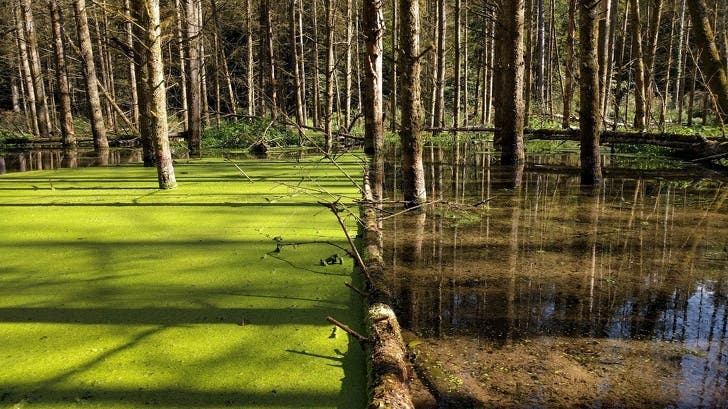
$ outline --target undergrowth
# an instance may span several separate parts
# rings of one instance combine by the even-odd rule
[[[260,118],[245,118],[235,121],[224,121],[219,127],[210,128],[205,130],[202,138],[202,148],[225,148],[229,149],[242,148],[247,148],[258,142],[264,142],[269,145],[276,146],[290,146],[299,144],[299,138],[297,132],[282,125],[271,123],[269,120]]]

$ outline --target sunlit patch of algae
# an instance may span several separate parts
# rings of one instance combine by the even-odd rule
[[[329,244],[284,245],[277,253],[275,237],[284,243],[326,241],[345,246],[342,232],[331,212],[315,202],[343,197],[342,202],[351,203],[358,193],[355,186],[336,167],[320,160],[288,161],[236,161],[252,182],[230,163],[217,158],[176,164],[179,188],[169,191],[156,190],[156,171],[136,165],[0,175],[0,408],[140,408],[204,408],[233,407],[258,408],[364,407],[365,379],[362,350],[324,320],[328,314],[359,329],[361,308],[344,284],[352,279],[352,263],[347,256],[343,265],[320,266],[319,259],[344,251]],[[357,180],[361,165],[355,157],[344,157],[338,163]]]

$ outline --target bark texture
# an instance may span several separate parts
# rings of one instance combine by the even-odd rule
[[[522,161],[525,157],[523,145],[524,108],[523,92],[524,64],[523,41],[524,7],[523,0],[516,0],[512,1],[504,0],[501,5],[495,32],[496,49],[495,62],[495,76],[497,97],[495,121],[496,132],[494,139],[501,151],[501,163],[506,164],[512,164]]]
[[[420,205],[426,201],[426,191],[422,158],[423,145],[421,134],[422,115],[421,110],[420,59],[420,23],[419,0],[400,0],[400,36],[401,46],[399,64],[401,68],[400,94],[401,98],[401,124],[399,134],[402,145],[403,165],[403,190],[405,207],[412,207]]]
[[[58,87],[60,119],[60,124],[63,146],[67,148],[76,144],[72,112],[70,88],[66,70],[65,53],[63,41],[64,38],[62,16],[57,0],[49,0],[49,6],[52,25],[53,43],[56,71],[56,80]]]
[[[382,148],[384,131],[383,118],[383,52],[384,19],[381,0],[363,0],[362,29],[366,43],[365,70],[365,103],[364,107],[365,127],[365,153],[372,155],[380,154]]]
[[[586,185],[595,185],[601,178],[601,161],[599,144],[600,132],[600,104],[598,56],[597,34],[598,25],[596,4],[589,0],[579,0],[580,25],[580,47],[581,51],[580,66],[580,116],[579,121],[581,133],[580,157],[581,163],[581,184]]]

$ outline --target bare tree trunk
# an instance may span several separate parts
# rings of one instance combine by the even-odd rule
[[[574,44],[576,4],[576,0],[569,0],[568,5],[568,24],[566,42],[566,57],[565,70],[566,74],[565,79],[565,90],[563,99],[562,128],[566,129],[570,127],[571,107],[574,89]]]
[[[32,10],[32,4],[31,0],[21,0],[21,13],[23,17],[24,27],[27,44],[27,53],[30,65],[30,70],[35,96],[36,111],[38,118],[38,133],[41,138],[49,138],[51,131],[51,125],[44,83],[42,74],[34,21]]]
[[[663,5],[663,0],[654,0],[654,4],[650,11],[651,11],[649,27],[649,32],[648,49],[644,56],[645,70],[645,109],[648,123],[652,113],[652,100],[654,95],[655,85],[655,76],[654,72],[655,68],[655,58],[657,51],[660,27]]]
[[[35,136],[39,134],[38,118],[35,100],[35,95],[33,79],[31,74],[30,65],[27,48],[27,44],[24,26],[20,12],[20,7],[14,9],[14,16],[16,24],[16,30],[19,59],[22,70],[22,75],[24,87],[24,103],[27,107],[27,111],[29,111],[30,115],[29,121],[32,126],[31,130]]]
[[[462,0],[455,0],[455,7],[454,14],[455,20],[454,43],[454,79],[453,112],[453,126],[456,127],[460,126],[461,118],[460,116],[461,112],[462,86],[462,4]],[[455,138],[457,142],[457,132],[455,132]]]
[[[11,76],[11,94],[12,112],[21,112],[20,102],[21,98],[20,92],[20,88],[18,85],[19,81],[15,76]]]
[[[199,21],[198,4],[198,0],[184,0],[185,8],[185,34],[186,48],[187,100],[188,107],[187,112],[187,131],[188,147],[191,157],[199,157],[201,152],[202,114],[202,110],[203,98],[201,86],[201,58],[200,54],[201,30],[201,22]]]
[[[171,189],[177,186],[169,145],[168,132],[165,82],[161,48],[162,36],[160,24],[159,0],[132,0],[132,8],[137,18],[136,22],[144,36],[137,38],[135,51],[142,63],[146,66],[145,86],[140,88],[140,93],[145,95],[140,98],[145,101],[143,118],[146,123],[140,126],[141,130],[153,144],[155,156],[159,189]]]
[[[131,98],[132,120],[135,126],[138,128],[139,120],[139,111],[138,90],[136,82],[136,75],[137,75],[133,58],[129,63],[128,73],[129,77],[129,83]],[[126,19],[124,24],[126,33],[126,44],[131,51],[134,45],[130,6],[130,0],[124,0],[124,14]],[[180,59],[181,64],[184,59]]]
[[[611,4],[611,0],[600,0],[600,8],[601,6],[598,25],[598,58],[599,70],[600,92],[600,113],[602,112],[601,107],[602,102],[605,98],[604,95],[608,86],[606,81],[607,73],[607,67],[612,64],[609,58],[609,51],[611,48],[609,32],[610,34],[611,12],[612,14]]]
[[[60,125],[62,137],[62,144],[64,148],[72,147],[76,144],[72,113],[70,89],[65,58],[63,25],[61,9],[58,4],[57,0],[49,0],[49,6],[51,18],[56,74],[60,99],[59,109],[60,113]]]
[[[537,9],[536,13],[537,23],[537,33],[535,63],[535,93],[534,98],[539,106],[540,113],[543,114],[543,109],[542,104],[544,100],[546,52],[545,35],[545,13],[544,0],[537,0]]]
[[[208,89],[207,58],[205,50],[205,40],[203,27],[204,23],[202,11],[202,0],[195,0],[196,4],[195,6],[198,14],[197,20],[199,25],[199,48],[200,70],[201,102],[202,128],[210,125],[210,112],[208,99],[209,97]]]
[[[251,0],[245,0],[246,8],[246,20],[245,24],[246,28],[246,83],[247,105],[247,114],[251,116],[255,115],[254,78],[255,78],[253,69],[254,65],[253,39],[252,24],[252,9]]]
[[[332,122],[334,98],[334,74],[335,66],[334,43],[334,0],[326,0],[326,31],[327,37],[326,44],[327,50],[326,67],[325,96],[326,102],[324,116],[325,148],[326,153],[331,152],[333,142],[332,129]]]
[[[362,26],[366,47],[365,70],[365,102],[363,111],[365,119],[365,153],[372,155],[380,155],[383,145],[384,126],[383,121],[383,51],[384,19],[382,9],[382,4],[380,0],[363,0]]]
[[[638,129],[644,129],[646,126],[646,102],[645,71],[642,44],[640,8],[639,0],[628,0],[630,8],[632,44],[632,57],[634,69],[635,95],[635,106],[634,127]]]
[[[399,50],[399,38],[400,30],[399,7],[398,0],[392,0],[393,4],[392,11],[392,50],[395,50],[392,65],[392,72],[390,92],[390,130],[394,132],[397,124],[396,117],[397,119],[398,94],[400,87],[398,83],[399,79],[399,74],[398,70],[399,62],[398,54]]]
[[[524,62],[523,49],[523,37],[524,5],[523,0],[510,1],[503,0],[499,12],[495,40],[497,44],[495,60],[496,81],[498,90],[497,97],[495,124],[496,131],[494,139],[501,150],[501,164],[514,164],[523,160],[525,156],[523,145],[524,110],[523,91]]]
[[[683,69],[684,61],[683,56],[684,52],[686,20],[685,14],[686,6],[686,0],[681,0],[681,4],[679,21],[678,48],[676,55],[676,67],[675,88],[673,94],[672,103],[673,107],[677,106],[683,95],[682,91],[683,83]],[[677,123],[681,123],[681,118],[679,118]]]
[[[672,9],[669,39],[669,44],[667,52],[667,59],[665,73],[664,86],[661,97],[660,113],[659,118],[659,126],[663,131],[666,123],[666,116],[669,93],[671,82],[671,76],[673,59],[674,41],[674,35],[676,19],[676,9],[678,4],[678,0],[674,0]]]
[[[83,71],[86,84],[87,97],[89,106],[92,132],[93,136],[95,149],[101,153],[107,150],[109,146],[106,134],[106,128],[102,112],[102,108],[98,88],[98,83],[88,22],[85,0],[74,0],[77,28],[78,32],[80,53],[83,61]]]
[[[305,125],[304,120],[303,93],[301,77],[299,70],[299,58],[296,34],[297,34],[296,23],[296,12],[298,0],[291,0],[290,3],[289,14],[290,44],[290,49],[292,57],[293,76],[295,91],[296,115],[296,122],[301,130],[301,126]]]
[[[187,88],[188,84],[187,67],[187,62],[185,54],[185,50],[187,46],[186,33],[186,25],[184,17],[186,13],[186,5],[182,5],[181,0],[175,0],[176,34],[176,43],[178,52],[180,77],[179,79],[182,115],[182,122],[185,132],[189,129],[188,114],[188,102],[187,98],[188,94]],[[137,90],[142,83],[137,82]]]
[[[418,206],[426,201],[426,190],[422,157],[423,146],[420,130],[422,121],[420,94],[420,23],[419,0],[400,0],[400,38],[401,42],[400,59],[402,74],[400,89],[401,99],[401,114],[400,139],[402,144],[403,176],[403,188],[405,207],[411,207]]]
[[[225,81],[225,90],[227,94],[229,112],[235,115],[238,110],[238,103],[234,93],[232,82],[232,76],[230,72],[227,60],[227,53],[225,52],[225,48],[220,39],[220,34],[219,11],[215,0],[211,0],[211,5],[213,21],[215,28],[215,40],[219,55],[221,67],[216,67],[216,70],[222,70],[222,75]]]
[[[616,28],[619,22],[619,0],[611,0],[612,2],[610,15],[611,21],[609,25],[609,42],[606,72],[606,78],[604,82],[604,88],[601,93],[603,96],[601,109],[602,115],[602,120],[605,121],[608,117],[609,103],[612,86],[611,85],[615,63],[616,47]],[[619,119],[615,117],[614,124]]]
[[[694,31],[695,38],[697,43],[703,46],[701,57],[702,66],[701,67],[703,76],[707,79],[707,83],[718,110],[718,115],[721,123],[725,123],[728,118],[728,77],[715,42],[715,37],[713,29],[708,18],[708,12],[703,0],[688,0],[688,7]]]
[[[580,47],[581,51],[580,66],[580,115],[581,145],[580,151],[581,167],[581,184],[586,185],[596,185],[601,179],[601,160],[599,144],[600,134],[600,101],[598,55],[598,25],[596,4],[589,0],[579,0],[580,24]]]
[[[523,90],[525,104],[524,111],[524,124],[529,124],[531,117],[531,105],[533,99],[534,83],[534,48],[535,26],[534,22],[535,18],[535,14],[533,10],[534,6],[534,0],[525,0],[525,13],[524,38],[524,65],[525,63],[524,72],[524,92]]]
[[[351,121],[352,84],[352,54],[354,45],[353,30],[353,11],[352,0],[346,0],[346,45],[345,68],[345,84],[344,97],[345,101],[344,108],[344,123],[347,128],[350,125]]]
[[[321,117],[320,119],[321,111],[321,96],[320,81],[319,40],[318,13],[317,8],[318,0],[313,0],[313,14],[312,12],[314,34],[313,38],[314,48],[313,59],[314,57],[313,80],[313,105],[312,110],[314,127],[321,127]]]
[[[434,124],[436,128],[441,128],[445,126],[444,118],[445,108],[444,98],[445,80],[445,72],[446,68],[445,64],[446,52],[446,11],[445,0],[437,0],[437,65],[436,69],[435,96],[436,98],[434,116]]]
[[[305,38],[304,33],[303,17],[304,9],[304,1],[299,1],[298,23],[299,37],[298,48],[299,46],[299,64],[300,62],[299,74],[301,82],[301,93],[303,109],[303,124],[307,123],[308,119],[308,112],[306,90],[307,90],[306,77],[306,71],[305,66],[306,57],[304,42]]]

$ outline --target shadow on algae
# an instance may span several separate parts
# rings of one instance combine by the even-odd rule
[[[179,187],[171,191],[157,191],[155,170],[129,166],[17,173],[0,176],[0,246],[3,257],[0,272],[0,408],[60,408],[79,407],[112,408],[231,408],[355,408],[365,406],[364,357],[360,347],[324,320],[327,314],[358,327],[362,306],[343,284],[352,279],[352,261],[322,267],[318,260],[339,252],[346,243],[334,217],[315,201],[343,197],[342,202],[351,203],[359,195],[355,187],[336,167],[316,159],[300,161],[237,161],[253,182],[248,181],[232,164],[216,158],[176,165]],[[349,155],[338,162],[353,176],[361,171],[361,162]],[[284,246],[277,253],[274,238],[299,245]]]

